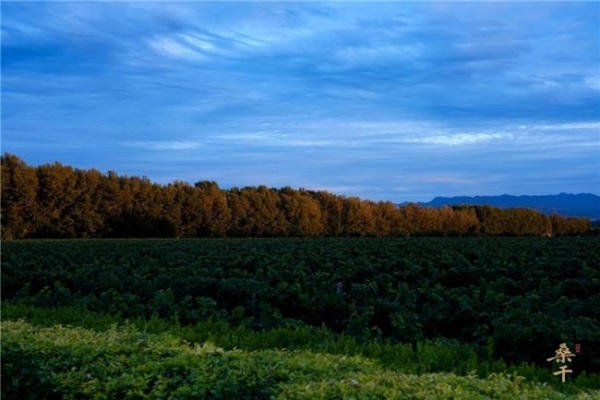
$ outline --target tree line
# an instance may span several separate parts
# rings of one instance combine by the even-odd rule
[[[591,228],[590,220],[583,218],[567,218],[556,215],[548,216],[527,208],[500,209],[496,207],[466,205],[438,208],[423,207],[413,204],[399,206],[391,202],[376,202],[319,191],[286,187],[277,189],[264,186],[222,189],[213,181],[200,181],[192,185],[178,180],[164,186],[151,182],[148,178],[121,176],[112,170],[105,174],[95,169],[87,170],[78,169],[58,163],[31,166],[16,155],[6,153],[1,158],[1,239],[52,238],[233,237],[369,236],[442,235],[446,236],[485,235],[570,235],[587,233]]]

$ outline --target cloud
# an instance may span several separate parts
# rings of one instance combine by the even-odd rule
[[[598,141],[600,100],[598,39],[600,12],[596,5],[583,3],[481,3],[423,2],[403,3],[208,2],[52,2],[42,3],[8,2],[2,3],[2,147],[18,150],[30,162],[53,157],[82,162],[82,155],[68,152],[69,143],[89,150],[85,162],[97,161],[97,167],[135,174],[136,168],[151,177],[183,179],[202,173],[224,185],[261,184],[340,188],[346,194],[365,194],[385,198],[449,191],[491,191],[500,188],[533,187],[554,187],[589,188],[598,186]],[[570,173],[556,174],[557,164]]]
[[[181,58],[190,59],[190,60],[199,61],[206,59],[202,52],[197,50],[190,46],[183,45],[183,44],[175,40],[168,38],[163,37],[150,40],[150,46],[154,49],[160,54]]]
[[[448,145],[452,146],[472,144],[504,139],[512,139],[512,135],[505,133],[456,133],[458,134],[446,135],[425,136],[406,140],[407,142],[414,143],[422,143],[431,144]]]
[[[589,75],[585,76],[583,81],[586,86],[593,90],[600,91],[600,74],[595,74],[597,75]]]
[[[520,126],[521,129],[525,129],[529,128],[535,130],[568,130],[566,131],[575,130],[595,130],[596,132],[600,132],[600,121],[592,121],[590,122],[587,121],[583,122],[562,123],[546,124],[537,124],[530,127],[526,126]]]
[[[184,41],[188,43],[192,46],[206,52],[211,52],[216,50],[216,46],[211,37],[207,35],[200,33],[196,33],[192,32],[187,34],[182,34],[181,37]]]
[[[179,140],[173,141],[150,141],[140,142],[124,143],[129,146],[145,148],[153,150],[186,150],[197,149],[203,145],[202,143],[193,141]]]

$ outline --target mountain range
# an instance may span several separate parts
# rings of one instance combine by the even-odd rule
[[[505,194],[496,196],[477,196],[437,197],[429,202],[418,204],[429,207],[439,207],[466,204],[471,205],[489,205],[502,208],[509,208],[522,207],[531,208],[548,215],[555,214],[567,217],[583,217],[588,218],[593,221],[600,221],[600,196],[589,193],[573,194],[562,193],[555,195],[525,195],[517,196]]]

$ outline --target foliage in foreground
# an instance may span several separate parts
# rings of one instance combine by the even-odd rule
[[[464,376],[475,373],[479,378],[485,378],[492,374],[505,373],[524,377],[530,381],[552,385],[564,392],[575,393],[580,389],[600,389],[600,374],[589,374],[577,370],[563,385],[551,372],[548,366],[540,367],[527,363],[511,364],[493,357],[491,342],[486,354],[478,355],[473,346],[449,340],[423,341],[414,345],[403,343],[391,343],[387,341],[362,341],[349,335],[333,333],[324,327],[288,326],[266,330],[252,330],[243,325],[232,327],[222,321],[207,320],[184,326],[177,322],[158,318],[125,320],[117,316],[93,313],[81,308],[63,307],[51,309],[41,309],[27,305],[2,303],[2,319],[6,321],[24,319],[35,326],[46,327],[61,325],[75,326],[101,332],[117,326],[152,334],[169,334],[186,342],[200,344],[209,342],[225,350],[237,349],[247,351],[282,349],[293,351],[306,351],[341,356],[358,356],[367,358],[386,370],[415,375],[443,372]]]
[[[252,351],[224,350],[209,343],[191,345],[169,334],[149,334],[131,327],[114,327],[101,332],[57,325],[50,327],[38,327],[22,321],[5,321],[2,325],[2,364],[3,374],[2,397],[25,399],[227,399],[325,399],[346,398],[369,399],[531,399],[594,399],[600,397],[600,391],[586,390],[568,396],[549,386],[532,383],[516,375],[494,374],[484,380],[471,375],[461,377],[453,374],[403,374],[387,370],[362,357],[347,357],[303,351],[269,350]]]
[[[291,324],[326,328],[365,341],[382,339],[397,343],[452,339],[470,345],[481,355],[488,354],[490,340],[494,345],[494,356],[515,363],[526,362],[544,366],[560,343],[581,344],[582,350],[574,362],[577,371],[600,372],[600,239],[590,238],[346,238],[262,239],[26,241],[2,243],[2,300],[11,304],[24,303],[43,308],[71,306],[130,319],[147,319],[154,315],[167,320],[177,318],[184,326],[211,319],[255,329],[274,329]]]
[[[238,349],[248,351],[279,349],[307,351],[344,356],[361,356],[369,359],[386,369],[404,373],[417,374],[440,372],[450,372],[460,375],[466,375],[475,371],[479,377],[483,378],[493,373],[505,372],[522,376],[530,380],[555,384],[563,389],[580,388],[600,389],[600,375],[581,373],[573,377],[566,385],[559,385],[547,368],[540,368],[530,364],[509,365],[504,361],[492,358],[491,350],[483,357],[478,356],[472,346],[454,341],[423,341],[415,345],[377,341],[364,342],[345,334],[338,335],[323,327],[317,328],[302,326],[288,326],[266,330],[253,330],[241,325],[232,328],[222,321],[201,321],[193,325],[183,326],[177,322],[158,318],[126,320],[116,316],[93,313],[81,308],[63,307],[51,309],[42,309],[22,304],[15,305],[2,303],[2,319],[6,321],[24,319],[35,326],[50,327],[57,325],[75,326],[102,332],[114,326],[127,327],[151,334],[161,334],[168,333],[189,343],[202,343],[209,342],[226,350]]]

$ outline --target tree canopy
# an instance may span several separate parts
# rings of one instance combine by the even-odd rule
[[[567,218],[557,215],[548,216],[527,208],[500,209],[495,207],[466,205],[437,208],[424,207],[414,204],[398,206],[390,202],[376,202],[319,191],[286,187],[277,189],[264,186],[223,189],[214,181],[203,180],[192,185],[177,180],[165,186],[151,182],[148,178],[121,176],[112,170],[105,174],[93,169],[81,170],[59,163],[31,166],[14,154],[4,154],[1,159],[1,207],[2,239],[47,238],[176,237],[269,237],[334,236],[487,235],[568,235],[585,233],[591,229],[590,220],[583,218]]]

